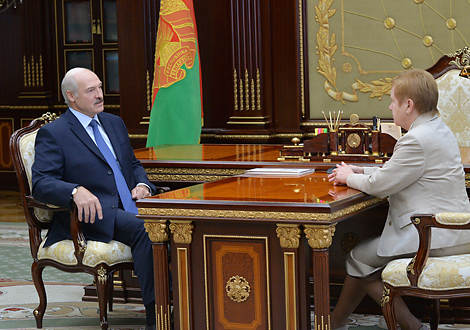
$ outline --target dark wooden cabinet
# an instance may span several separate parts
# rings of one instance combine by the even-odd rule
[[[76,67],[83,67],[94,71],[103,82],[103,91],[108,111],[119,115],[119,94],[120,90],[119,79],[117,12],[117,0],[54,0],[55,32],[56,63],[58,83],[69,69]],[[62,99],[60,92],[57,99]],[[60,86],[57,86],[58,91]]]

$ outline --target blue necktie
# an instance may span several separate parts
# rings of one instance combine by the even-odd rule
[[[113,171],[119,195],[123,206],[125,211],[131,212],[137,214],[138,210],[126,183],[125,179],[123,175],[120,167],[116,159],[112,153],[108,146],[104,140],[99,130],[97,121],[93,119],[89,124],[92,128],[96,143],[99,149],[110,166]]]

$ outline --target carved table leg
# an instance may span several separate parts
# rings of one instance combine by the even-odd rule
[[[283,248],[284,268],[285,295],[286,315],[286,330],[295,330],[300,329],[299,321],[298,298],[298,285],[297,281],[298,267],[298,251],[300,240],[300,235],[301,231],[298,227],[300,225],[295,225],[277,224],[276,234],[279,239],[281,247]]]
[[[330,304],[329,281],[329,248],[332,242],[332,237],[335,231],[335,224],[331,225],[306,225],[304,230],[310,246],[313,252],[313,279],[314,309],[314,316],[315,330],[331,330],[330,323]]]
[[[175,273],[172,278],[176,279],[172,282],[178,287],[174,287],[174,292],[178,297],[174,297],[175,309],[175,329],[188,330],[194,329],[193,323],[191,297],[191,287],[190,289],[191,278],[190,245],[192,240],[193,226],[190,221],[179,221],[171,220],[170,229],[173,236],[173,240],[176,246],[176,255],[171,257],[174,265],[176,262]]]
[[[145,227],[149,235],[150,240],[152,241],[154,265],[155,300],[156,316],[156,328],[159,330],[171,330],[170,298],[170,292],[168,258],[168,247],[167,243],[168,239],[168,235],[166,221],[162,220],[154,221],[150,220],[146,220]]]

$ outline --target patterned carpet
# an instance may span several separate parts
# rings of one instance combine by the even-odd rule
[[[29,248],[27,227],[24,222],[0,222],[0,259],[2,263],[0,270],[0,329],[20,329],[24,330],[37,329],[32,312],[37,307],[39,300],[35,288],[31,281],[31,275],[30,271],[31,259]],[[84,293],[83,286],[92,283],[92,276],[87,274],[70,274],[47,267],[43,274],[46,285],[46,290],[48,297],[48,304],[43,323],[43,329],[54,330],[76,329],[91,330],[99,330],[99,314],[97,302],[85,302],[81,300]],[[110,329],[123,330],[131,330],[144,329],[145,319],[145,310],[141,304],[115,304],[113,312],[109,312],[109,319]],[[379,315],[370,315],[354,314],[349,318],[348,327],[355,330],[372,330],[387,329],[383,317]],[[442,330],[470,329],[470,325],[443,325],[438,326]]]

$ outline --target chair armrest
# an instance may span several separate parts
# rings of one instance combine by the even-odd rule
[[[53,212],[62,211],[68,211],[70,214],[70,225],[71,235],[75,251],[74,254],[81,265],[87,244],[86,239],[81,229],[80,221],[78,219],[78,213],[76,204],[74,203],[72,212],[67,208],[55,206],[55,205],[43,203],[37,200],[30,195],[25,197],[28,208],[38,208]],[[36,218],[30,218],[31,222],[30,226],[34,228],[33,232],[30,229],[30,240],[33,240],[33,246],[39,246],[42,240],[41,233],[41,229],[47,229],[49,226],[45,223],[40,221]]]
[[[78,210],[77,205],[73,202],[73,209],[71,213],[70,223],[71,235],[74,247],[75,252],[74,253],[77,259],[79,264],[82,264],[83,259],[87,246],[87,241],[81,229],[81,223],[78,218]]]
[[[411,216],[411,221],[417,230],[419,237],[419,245],[417,253],[407,268],[407,274],[412,286],[417,286],[417,282],[426,264],[429,255],[431,244],[431,228],[439,228],[463,230],[470,229],[470,213],[440,213],[435,215],[431,214],[415,214]]]

